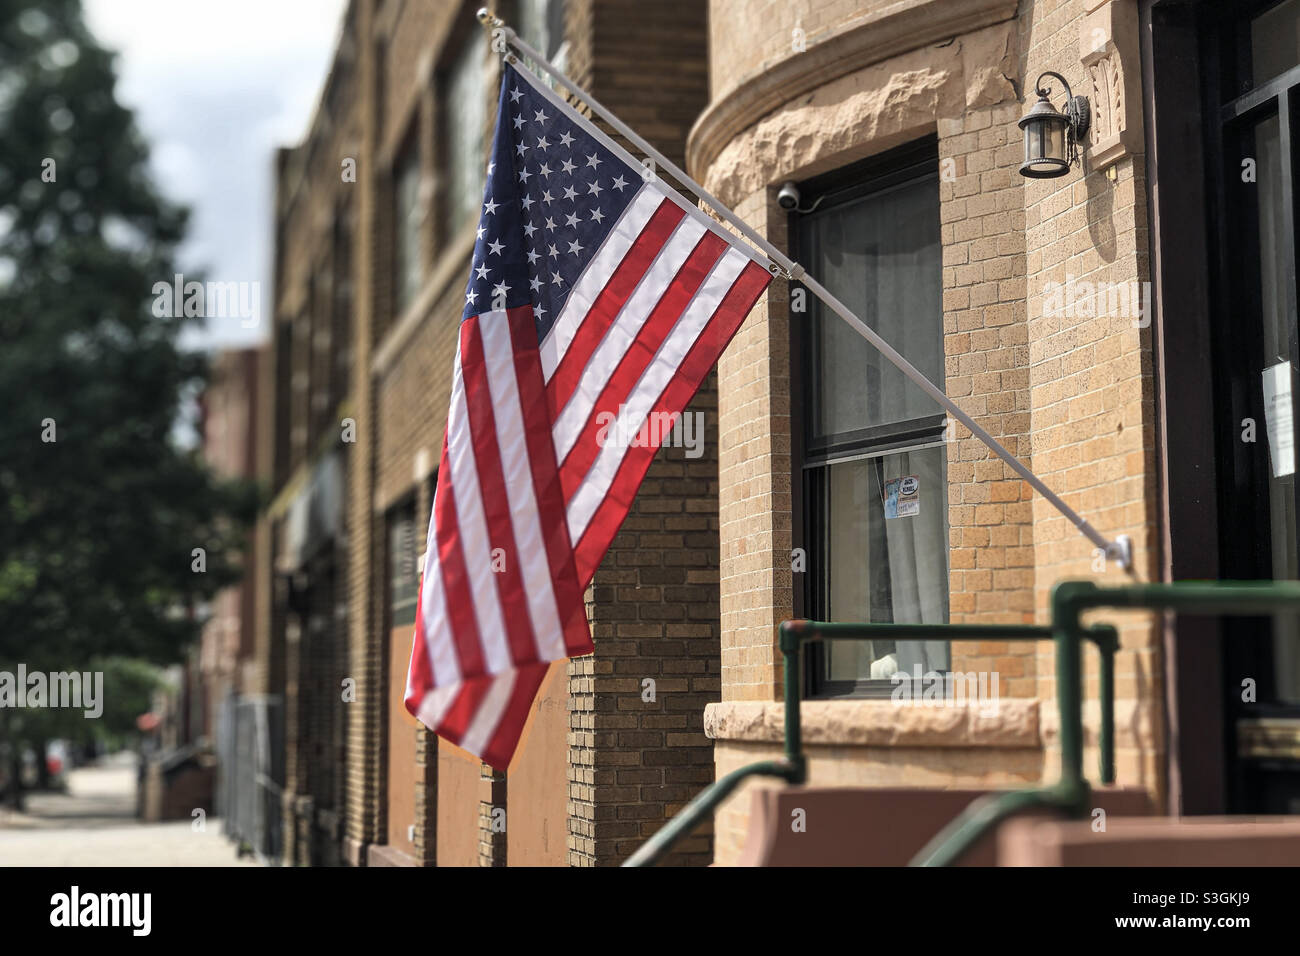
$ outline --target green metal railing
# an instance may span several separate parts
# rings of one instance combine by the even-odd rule
[[[952,864],[998,822],[1024,810],[1047,806],[1076,818],[1086,816],[1089,788],[1082,771],[1081,747],[1076,744],[1082,737],[1081,694],[1078,679],[1078,639],[1083,630],[1080,617],[1086,612],[1103,608],[1172,611],[1185,614],[1272,614],[1280,611],[1300,610],[1300,582],[1286,581],[1247,582],[1188,582],[1102,587],[1090,581],[1067,581],[1056,584],[1051,596],[1051,620],[1057,651],[1057,692],[1061,716],[1062,768],[1060,780],[1052,787],[989,795],[973,802],[966,810],[938,833],[913,861],[913,865],[940,866]]]
[[[803,644],[824,640],[867,640],[932,641],[997,640],[1026,641],[1051,640],[1054,632],[1046,626],[962,624],[930,625],[882,623],[837,623],[796,620],[783,622],[778,629],[779,645],[784,661],[784,758],[750,764],[734,770],[707,787],[622,865],[635,867],[652,865],[669,852],[674,844],[693,830],[748,777],[776,777],[796,786],[807,781],[806,758],[802,749],[801,723],[802,675],[800,658]],[[1101,733],[1101,777],[1106,783],[1114,780],[1113,734],[1114,654],[1119,642],[1115,628],[1103,625],[1084,630],[1082,637],[1093,642],[1101,653],[1100,692],[1103,715]]]
[[[1045,807],[1075,818],[1086,815],[1091,789],[1083,773],[1082,678],[1082,643],[1091,641],[1100,652],[1099,691],[1101,718],[1099,737],[1101,783],[1114,783],[1114,659],[1119,637],[1113,625],[1082,625],[1082,614],[1100,608],[1174,611],[1197,614],[1260,614],[1300,609],[1300,582],[1198,582],[1102,587],[1087,581],[1065,581],[1052,589],[1050,626],[953,624],[929,625],[833,623],[798,620],[781,623],[778,643],[784,659],[785,699],[784,758],[750,764],[734,770],[707,787],[622,865],[634,867],[653,865],[701,822],[748,777],[775,777],[796,785],[806,782],[807,770],[800,730],[801,673],[800,654],[804,643],[820,640],[1053,640],[1056,652],[1056,686],[1060,723],[1061,774],[1054,786],[987,795],[975,801],[928,843],[912,861],[913,865],[940,866],[952,864],[998,822],[1024,810]]]

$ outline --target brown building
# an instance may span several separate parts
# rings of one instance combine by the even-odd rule
[[[252,548],[244,554],[241,580],[217,593],[205,608],[195,610],[205,619],[198,643],[189,649],[183,662],[168,669],[165,686],[155,693],[151,715],[158,719],[138,798],[141,816],[147,820],[190,819],[196,807],[210,813],[226,813],[231,809],[217,772],[219,754],[230,742],[229,723],[235,702],[250,695],[257,666],[255,640],[258,623],[258,589],[270,583]],[[200,454],[211,469],[221,478],[259,480],[264,459],[259,448],[266,435],[260,391],[265,350],[249,348],[217,352],[212,360],[209,378],[200,400]],[[205,574],[209,555],[197,547],[187,556],[193,571]]]
[[[498,83],[498,64],[471,3],[354,0],[309,135],[278,160],[273,398],[275,499],[260,537],[277,582],[265,619],[261,692],[283,696],[285,711],[285,861],[300,863],[487,865],[593,865],[619,862],[712,778],[712,747],[703,732],[703,707],[719,695],[716,390],[709,382],[691,407],[709,431],[697,448],[666,448],[652,467],[637,503],[587,595],[597,654],[551,667],[508,779],[421,728],[402,706],[423,547],[445,422],[457,324],[475,233]],[[529,39],[680,163],[691,124],[707,100],[706,11],[702,4],[522,0],[499,8]],[[707,831],[681,846],[678,863],[706,863],[712,858]]]
[[[924,623],[1044,623],[1050,587],[1066,577],[1118,581],[1122,572],[970,434],[797,285],[773,282],[693,405],[707,423],[701,458],[665,448],[587,596],[596,654],[552,667],[513,765],[500,776],[417,726],[401,707],[420,563],[444,426],[460,298],[473,244],[498,67],[468,3],[353,0],[309,136],[278,161],[275,334],[264,392],[274,409],[274,503],[258,536],[276,585],[260,608],[258,691],[284,698],[286,861],[445,865],[598,865],[620,861],[714,776],[781,751],[782,673],[774,626],[788,617]],[[1131,535],[1139,580],[1297,577],[1291,416],[1278,411],[1297,365],[1290,95],[1300,78],[1300,0],[1226,6],[1169,0],[727,0],[646,4],[622,0],[502,0],[495,12],[842,299],[1107,537]],[[803,727],[815,785],[984,789],[1051,782],[1060,745],[1053,651],[1042,642],[823,644],[808,654]],[[1291,627],[1125,615],[1116,670],[1118,783],[1171,813],[1296,812],[1300,799],[1300,653]],[[1052,71],[1089,99],[1078,161],[1057,178],[1024,178],[1022,119],[1045,84],[1058,105],[1065,95]],[[912,671],[996,677],[997,714],[897,707],[892,691]],[[679,845],[677,864],[740,860],[754,783],[722,806],[716,824]],[[1096,760],[1096,703],[1084,711],[1090,762]],[[909,511],[889,511],[891,491],[909,479]],[[1097,675],[1090,658],[1086,699],[1097,701]],[[1242,700],[1243,679],[1258,683],[1259,697]]]
[[[242,582],[217,594],[212,601],[209,618],[203,629],[198,651],[197,680],[199,714],[191,735],[216,740],[222,702],[229,696],[245,693],[251,687],[257,614],[257,588],[265,577],[252,552],[244,558]],[[265,351],[249,348],[218,353],[213,360],[210,377],[202,399],[202,456],[221,477],[252,479],[260,478],[259,443],[265,426],[260,424],[260,377]]]

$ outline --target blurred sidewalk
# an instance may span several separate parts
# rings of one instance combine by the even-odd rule
[[[128,753],[112,756],[93,766],[69,771],[67,793],[28,793],[25,812],[21,814],[0,807],[0,866],[256,866],[252,858],[236,858],[234,846],[221,835],[219,819],[208,816],[203,831],[194,831],[191,820],[147,825],[135,819],[136,757]]]

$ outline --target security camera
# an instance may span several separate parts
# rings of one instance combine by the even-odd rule
[[[779,188],[777,199],[782,209],[791,210],[797,209],[801,198],[798,186],[792,181],[787,181]]]

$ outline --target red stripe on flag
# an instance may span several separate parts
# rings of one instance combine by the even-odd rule
[[[564,497],[561,490],[545,395],[545,384],[538,353],[535,320],[531,305],[508,310],[515,368],[533,483],[557,608],[569,657],[588,654],[594,650],[583,599],[572,560],[572,545],[569,536]]]
[[[493,736],[480,758],[497,771],[506,771],[528,719],[531,706],[549,668],[549,663],[544,662],[526,666],[517,670],[509,701]]]
[[[423,583],[422,579],[417,601],[414,639],[408,669],[407,691],[404,701],[407,711],[414,716],[418,716],[419,707],[424,697],[433,686],[433,677],[425,639],[423,611]]]
[[[649,315],[603,389],[583,429],[572,446],[562,465],[560,477],[566,500],[571,499],[600,452],[599,436],[602,415],[607,423],[610,415],[616,416],[660,348],[727,247],[726,242],[711,231],[703,235]]]
[[[553,419],[562,410],[580,381],[585,367],[611,324],[627,302],[685,214],[681,208],[665,198],[630,247],[581,323],[547,385],[547,398]]]
[[[477,712],[493,681],[494,677],[478,677],[461,683],[454,700],[435,732],[459,746],[470,724]]]
[[[520,568],[521,562],[515,540],[511,518],[511,506],[503,471],[480,328],[481,321],[506,321],[502,318],[489,316],[470,319],[462,323],[461,366],[480,495],[488,528],[490,548],[504,551],[504,566],[500,571],[492,569],[512,661],[516,664],[532,663],[538,659],[537,648]]]
[[[751,261],[739,275],[686,355],[673,378],[650,413],[680,413],[687,405],[771,278],[766,270]],[[597,509],[575,549],[575,560],[579,581],[586,586],[613,540],[658,449],[650,446],[636,446],[628,449],[601,504]]]

